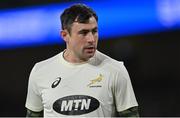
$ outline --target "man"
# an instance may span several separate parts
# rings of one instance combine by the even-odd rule
[[[83,4],[75,4],[64,11],[61,16],[62,30],[60,33],[62,37],[66,43],[66,48],[64,51],[53,57],[44,61],[37,63],[32,70],[30,75],[29,82],[27,98],[26,103],[27,113],[27,117],[37,116],[52,117],[78,116],[87,117],[111,117],[115,116],[132,117],[138,117],[138,106],[133,90],[129,76],[127,71],[122,62],[119,62],[107,56],[96,50],[98,41],[98,18],[96,14],[92,9],[87,6]]]

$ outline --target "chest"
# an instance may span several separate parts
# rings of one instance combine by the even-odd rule
[[[110,74],[101,70],[88,69],[86,70],[82,69],[78,70],[75,70],[67,72],[61,72],[54,77],[55,76],[50,76],[48,77],[52,79],[45,79],[49,81],[47,81],[47,86],[42,89],[42,98],[43,104],[45,109],[54,110],[57,112],[69,113],[69,111],[80,111],[87,112],[90,110],[94,110],[102,106],[105,107],[111,106],[113,103],[113,97],[111,92],[110,79]]]

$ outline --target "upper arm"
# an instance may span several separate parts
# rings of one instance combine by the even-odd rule
[[[136,106],[131,108],[130,108],[126,110],[119,112],[118,111],[116,115],[118,116],[116,117],[139,117],[138,107]]]
[[[31,110],[27,109],[26,117],[43,117],[43,110],[39,112],[35,112]]]
[[[28,88],[26,100],[25,107],[34,111],[39,111],[43,110],[43,107],[41,94],[41,90],[38,84],[39,83],[41,83],[41,81],[39,81],[37,74],[36,76],[35,65],[30,74],[30,75],[28,83]]]
[[[127,108],[133,108],[134,106],[138,106],[138,105],[134,92],[131,82],[130,78],[126,69],[123,65],[121,65],[121,69],[118,71],[117,72],[114,80],[112,85],[113,91],[114,102],[116,107],[117,111],[123,111]]]

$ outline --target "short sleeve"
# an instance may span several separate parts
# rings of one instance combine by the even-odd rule
[[[35,65],[31,72],[29,79],[28,85],[28,89],[26,101],[25,107],[31,110],[36,112],[44,110],[43,109],[43,108],[41,96],[40,94],[36,83],[37,81],[35,74]]]
[[[122,64],[119,71],[116,73],[113,84],[114,98],[116,106],[116,108],[118,112],[123,111],[132,107],[137,106],[138,106],[137,100],[136,100],[132,85],[130,79],[129,75],[124,65]]]

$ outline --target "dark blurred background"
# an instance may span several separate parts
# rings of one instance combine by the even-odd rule
[[[150,117],[154,116],[158,117],[169,116],[180,116],[179,108],[180,100],[180,89],[179,85],[180,81],[180,28],[176,27],[169,27],[164,30],[160,30],[154,29],[154,31],[148,32],[130,34],[108,37],[103,37],[104,40],[100,40],[98,47],[100,51],[119,61],[123,61],[130,75],[133,86],[139,105],[140,115],[143,116]],[[52,44],[44,44],[27,46],[23,46],[12,48],[5,48],[0,50],[0,99],[1,103],[0,112],[0,116],[25,116],[26,112],[25,103],[26,98],[29,73],[34,65],[36,63],[43,60],[55,55],[64,50],[66,44],[62,43],[54,43]],[[70,2],[75,2],[72,0],[50,0],[39,1],[33,0],[1,0],[0,6],[0,10],[5,11],[9,9],[30,7],[31,6],[36,6],[52,4],[62,4]],[[75,1],[77,2],[83,2],[81,1]],[[103,29],[106,30],[111,30],[109,29]]]

